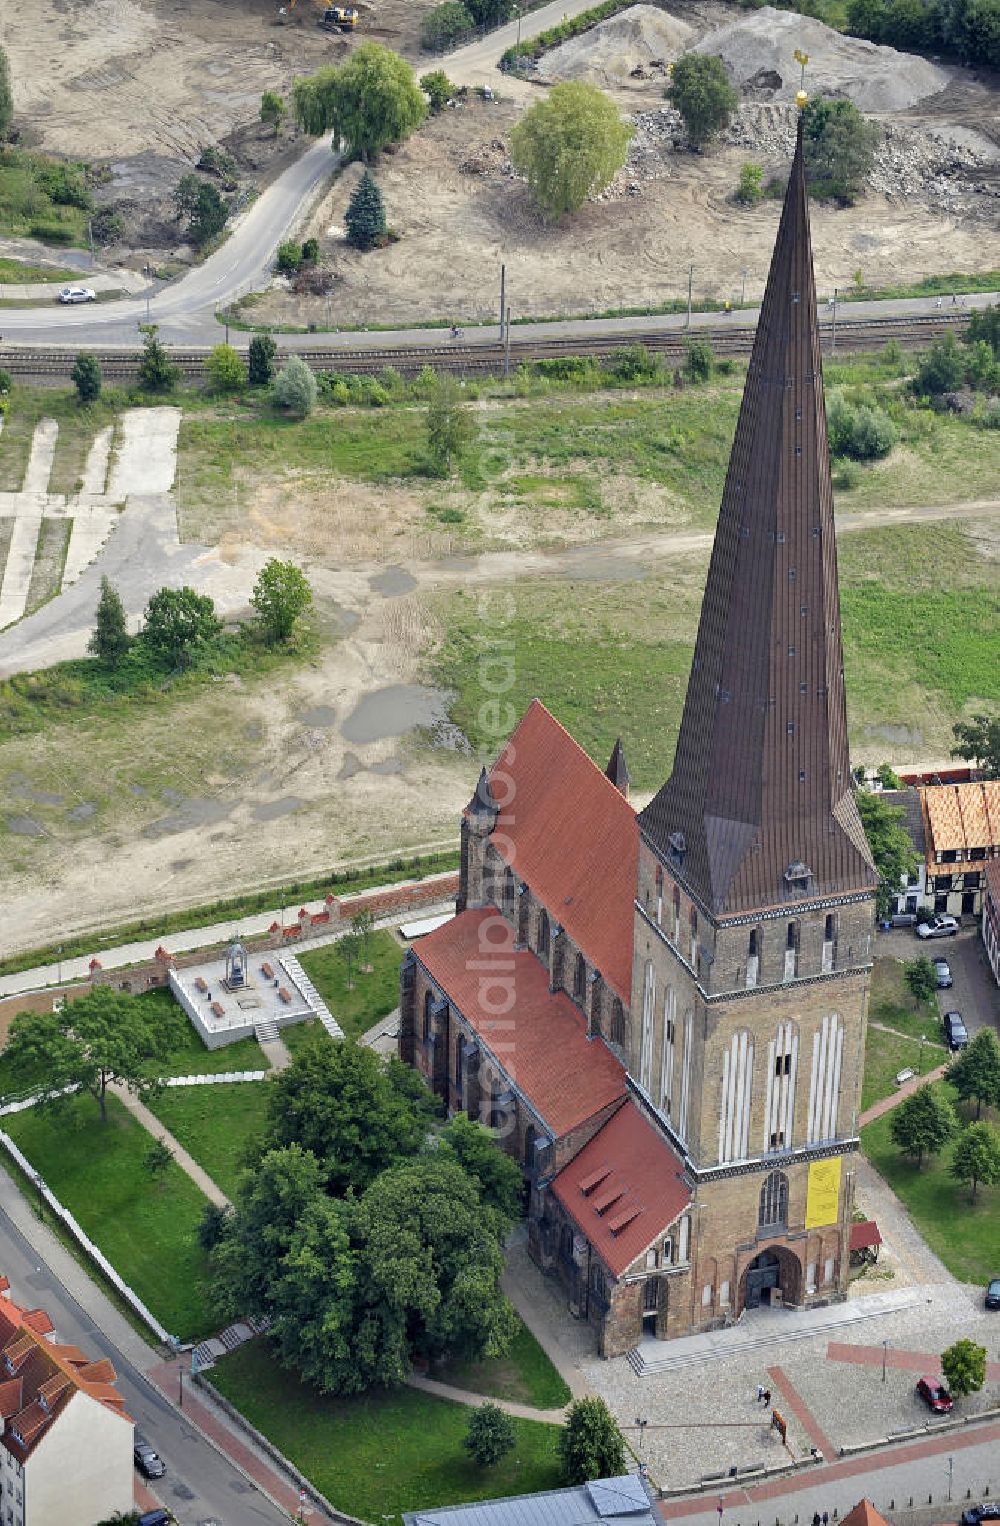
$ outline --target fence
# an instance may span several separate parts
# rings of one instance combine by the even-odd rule
[[[23,1153],[7,1134],[0,1130],[0,1143],[20,1168],[36,1186],[40,1196],[48,1205],[102,1272],[107,1279],[162,1344],[172,1347],[179,1345],[179,1339],[170,1335],[87,1235],[71,1213],[51,1191]]]

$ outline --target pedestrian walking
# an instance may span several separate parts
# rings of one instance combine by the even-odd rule
[[[821,1526],[821,1516],[817,1511],[812,1518],[812,1526]]]
[[[769,1408],[771,1404],[771,1392],[769,1389],[765,1389],[763,1399],[765,1407]]]
[[[822,1526],[829,1526],[829,1516],[828,1512],[824,1510],[821,1517]]]
[[[757,1399],[758,1403],[763,1401],[765,1393],[764,1385],[759,1383],[757,1390]]]

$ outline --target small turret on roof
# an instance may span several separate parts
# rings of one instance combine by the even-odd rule
[[[473,828],[487,835],[493,831],[499,814],[499,809],[492,792],[487,770],[483,766],[475,791],[466,808],[464,813]]]
[[[606,771],[606,775],[624,797],[628,801],[630,789],[630,776],[620,735],[614,745]]]

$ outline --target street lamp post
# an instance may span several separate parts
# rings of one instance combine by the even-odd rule
[[[644,1431],[649,1422],[647,1418],[642,1418],[636,1415],[635,1420],[635,1424],[639,1432],[639,1450],[641,1456],[643,1448],[643,1443]]]
[[[741,294],[741,307],[745,305],[745,293],[746,281],[749,271],[744,268],[741,273],[742,277]]]
[[[883,1347],[882,1379],[883,1385],[886,1381],[887,1357],[887,1351],[889,1343],[888,1339],[883,1339],[882,1343]]]
[[[949,1504],[952,1500],[953,1477],[954,1461],[953,1456],[948,1456],[948,1498]]]

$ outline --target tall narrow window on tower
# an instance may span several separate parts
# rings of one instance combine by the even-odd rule
[[[682,1139],[687,1138],[690,1093],[692,1038],[693,1040],[693,1012],[689,1007],[685,1012],[683,1026],[683,1047],[681,1073],[681,1089],[678,1122],[679,1132]]]
[[[664,1018],[661,1057],[660,1098],[660,1109],[667,1117],[671,1116],[674,1069],[676,1010],[676,995],[673,987],[668,987],[665,995],[664,1008]]]
[[[692,903],[690,910],[690,963],[693,970],[697,973],[698,965],[698,915],[695,907]]]
[[[751,929],[749,933],[745,985],[748,990],[756,987],[758,983],[760,964],[759,943],[760,935],[758,929]]]
[[[681,914],[681,897],[679,887],[675,885],[673,891],[672,903],[673,905],[673,939],[675,944],[679,943]]]
[[[657,865],[655,878],[656,892],[656,921],[658,927],[662,926],[663,898],[663,886],[664,880],[662,867]]]
[[[831,913],[826,915],[825,921],[821,968],[823,973],[831,973],[835,967],[836,961],[837,919],[835,914]]]
[[[798,1036],[795,1024],[786,1021],[779,1023],[776,1035],[768,1045],[767,1087],[762,1148],[764,1153],[790,1148],[793,1142],[794,1107],[798,1052]]]
[[[836,1012],[823,1017],[820,1028],[813,1036],[813,1041],[808,1118],[808,1144],[836,1138],[844,1029],[842,1020]]]
[[[640,1084],[648,1094],[650,1089],[653,1041],[653,1023],[655,999],[655,976],[652,963],[647,961],[645,971],[640,1055]]]
[[[797,920],[792,920],[787,924],[785,957],[784,966],[784,980],[790,980],[796,978],[798,971],[800,925]]]
[[[723,1066],[719,1137],[719,1163],[746,1158],[749,1152],[749,1139],[754,1049],[752,1035],[744,1030],[734,1033],[723,1055]]]

